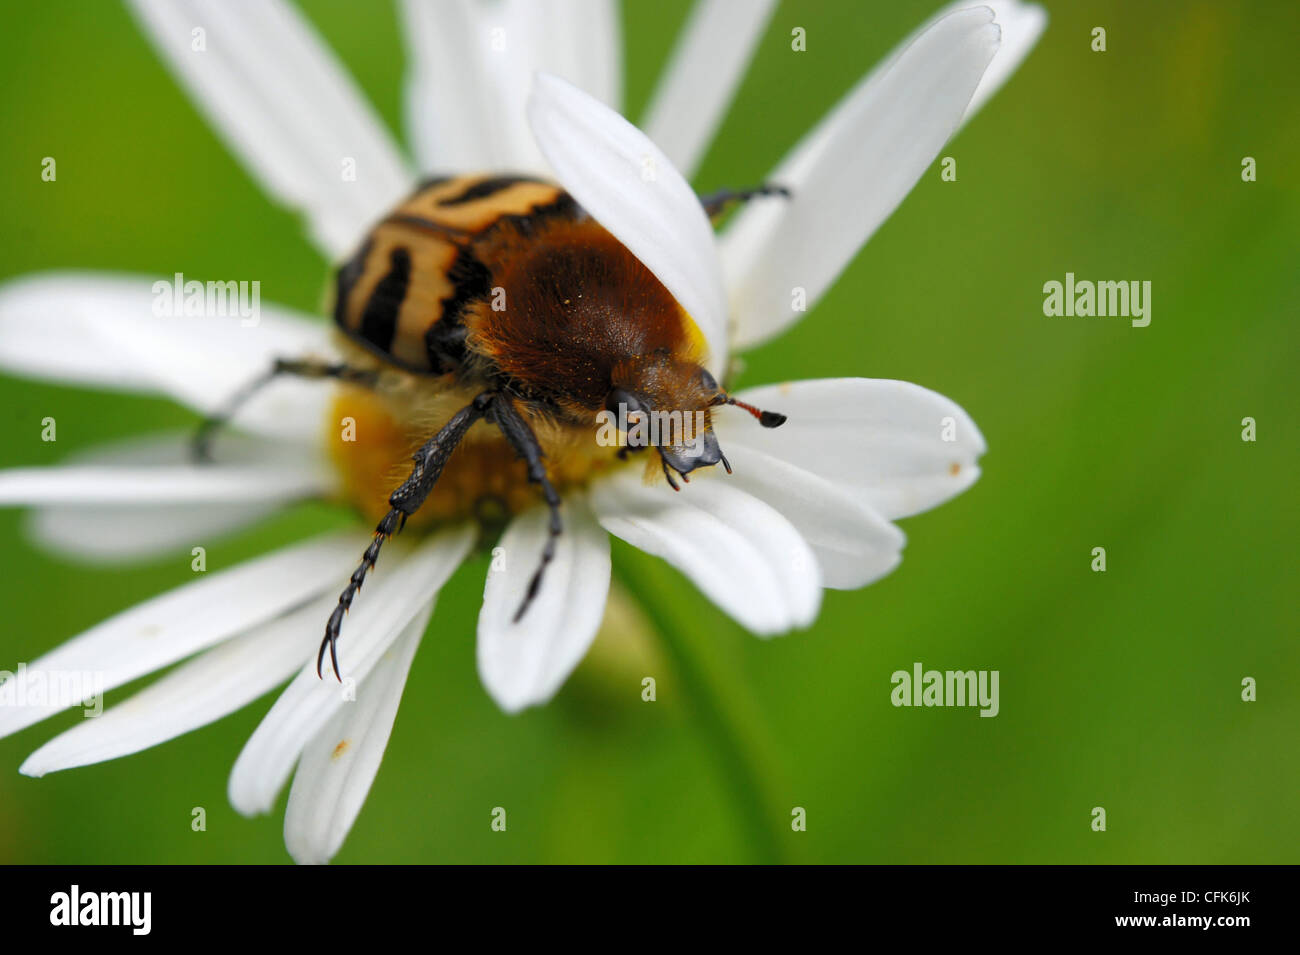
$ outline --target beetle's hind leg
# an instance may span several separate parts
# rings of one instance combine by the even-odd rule
[[[563,530],[560,512],[561,498],[547,476],[540,443],[530,426],[508,398],[501,396],[492,405],[489,415],[506,439],[526,464],[529,481],[539,485],[550,513],[549,533],[536,570],[531,578],[523,599],[513,618],[516,623],[520,621],[539,591],[545,571],[554,558],[556,543]]]
[[[340,635],[343,618],[348,611],[368,572],[374,568],[383,543],[403,528],[407,518],[419,509],[439,478],[449,458],[471,426],[486,414],[494,402],[494,394],[482,393],[472,403],[459,411],[414,454],[411,474],[389,497],[390,510],[379,523],[358,567],[353,573],[327,623],[325,634],[318,653],[318,676],[322,675],[323,662],[327,649],[336,675],[341,680],[336,645]]]
[[[776,184],[766,183],[753,188],[736,190],[726,189],[700,197],[700,201],[711,221],[715,222],[736,203],[747,202],[753,198],[772,197],[791,198],[790,189]]]
[[[276,359],[270,367],[236,392],[221,410],[205,418],[196,430],[191,441],[191,457],[197,461],[211,461],[211,442],[217,430],[226,425],[247,402],[265,387],[281,376],[288,375],[311,379],[332,379],[374,387],[378,378],[378,371],[352,367],[344,363],[334,363],[310,359]]]

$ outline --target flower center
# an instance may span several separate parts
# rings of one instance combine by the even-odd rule
[[[327,418],[330,457],[341,476],[341,498],[370,521],[376,522],[389,511],[388,497],[410,474],[413,455],[452,414],[472,401],[472,392],[453,389],[434,395],[411,393],[383,393],[353,385],[340,385]],[[429,528],[455,520],[470,518],[493,524],[542,500],[538,488],[527,480],[526,466],[491,423],[482,420],[471,428],[453,454],[419,512],[409,519],[408,528]],[[544,449],[549,478],[561,493],[586,484],[592,476],[622,465],[613,448],[598,445],[595,429],[580,429],[534,420],[532,424]]]

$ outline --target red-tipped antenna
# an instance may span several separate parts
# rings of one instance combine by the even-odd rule
[[[788,420],[786,415],[775,412],[761,410],[752,405],[727,395],[723,403],[741,408],[755,417],[764,428],[776,428]]]

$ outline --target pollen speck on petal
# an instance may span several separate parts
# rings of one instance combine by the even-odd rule
[[[337,745],[332,752],[331,756],[331,760],[337,760],[343,756],[345,752],[349,749],[351,742],[349,739],[342,739]]]

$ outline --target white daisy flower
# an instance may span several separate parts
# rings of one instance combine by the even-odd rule
[[[701,0],[688,21],[640,130],[619,116],[621,71],[617,5],[608,0],[406,3],[402,3],[410,61],[405,101],[415,167],[423,172],[512,170],[551,177],[648,268],[700,327],[712,372],[723,379],[734,351],[771,339],[799,318],[790,293],[799,286],[811,307],[918,180],[953,133],[1016,68],[1046,24],[1041,9],[1014,2],[946,8],[852,89],[770,175],[792,198],[753,202],[717,237],[689,183],[767,24],[774,2]],[[741,391],[735,397],[789,417],[780,430],[765,430],[737,409],[718,409],[713,427],[735,473],[708,473],[679,492],[643,481],[641,466],[613,467],[563,499],[564,530],[540,594],[520,623],[513,619],[549,530],[544,506],[514,515],[501,538],[505,568],[488,575],[477,635],[479,673],[488,692],[507,713],[549,700],[588,650],[603,616],[610,579],[610,533],[670,562],[743,626],[763,636],[810,625],[826,588],[859,588],[896,567],[905,538],[892,522],[935,506],[974,483],[984,442],[972,420],[954,402],[914,384],[885,380],[796,381]],[[20,768],[33,776],[135,753],[224,716],[290,680],[235,762],[228,796],[241,813],[268,813],[291,775],[285,842],[297,862],[325,862],[337,852],[365,800],[386,746],[407,674],[440,588],[476,543],[478,527],[464,521],[392,539],[348,620],[338,648],[341,673],[355,682],[355,700],[316,672],[322,627],[370,536],[361,531],[326,534],[194,581],[117,615],[53,650],[0,687],[17,700],[49,671],[98,672],[107,691],[179,662],[162,679],[41,746]],[[310,236],[330,263],[350,252],[369,226],[412,190],[417,178],[344,70],[294,8],[279,2],[130,1],[143,29],[226,143],[273,199],[302,213]],[[335,390],[326,384],[278,379],[240,409],[213,465],[189,464],[185,435],[104,446],[58,467],[0,471],[0,504],[32,507],[31,537],[56,551],[108,561],[148,557],[248,525],[297,499],[338,496],[347,479],[330,462],[323,432]],[[316,318],[265,305],[256,328],[233,319],[156,317],[152,277],[59,273],[22,278],[0,287],[0,368],[14,375],[168,396],[208,416],[276,358],[336,355],[327,327]],[[73,704],[0,705],[0,735],[12,734]],[[206,30],[205,51],[191,49],[194,27]],[[355,181],[339,176],[342,161],[355,163]]]

